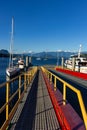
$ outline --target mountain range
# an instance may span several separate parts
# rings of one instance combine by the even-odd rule
[[[9,52],[7,50],[3,49],[1,49],[0,52],[0,57],[8,57],[9,56]]]
[[[67,52],[61,51],[59,52],[42,52],[38,53],[34,53],[31,55],[35,57],[46,58],[53,58],[62,57],[66,57],[64,58],[71,57],[69,56],[75,54],[72,52]]]
[[[47,52],[43,51],[45,52],[33,53],[35,52],[31,53],[19,54],[15,54],[16,57],[16,55],[21,56],[19,55],[29,56],[43,58],[50,58],[48,59],[52,58],[55,58],[60,57],[69,58],[71,55],[78,54],[77,52],[70,52],[66,51],[68,52],[64,51],[60,51],[52,52],[53,51],[49,52]],[[0,56],[7,57],[9,56],[9,52],[7,50],[3,49],[1,49],[0,52]],[[83,53],[86,57],[87,56],[87,52],[82,52],[82,55]]]

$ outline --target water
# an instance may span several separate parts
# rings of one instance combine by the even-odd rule
[[[0,57],[0,84],[6,81],[6,69],[8,66],[9,62],[9,58],[6,58]],[[57,59],[50,59],[44,60],[46,59],[36,60],[36,58],[32,58],[32,64],[37,66],[46,65],[56,65],[57,63]],[[60,65],[60,60],[62,59],[59,59],[59,63]]]
[[[6,81],[6,69],[8,65],[9,61],[9,60],[10,59],[1,57],[0,60],[0,84]]]
[[[36,60],[36,58],[33,58],[32,61],[33,65],[41,65],[39,66],[44,65],[56,65],[57,63],[57,59],[46,59]]]

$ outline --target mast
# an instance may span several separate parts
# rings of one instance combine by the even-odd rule
[[[13,59],[12,61],[13,57],[13,37],[14,25],[14,18],[12,17],[11,32],[11,37],[10,50],[10,58],[9,67],[13,66]]]
[[[82,47],[81,43],[80,46],[78,54],[78,58],[80,58],[81,51]]]

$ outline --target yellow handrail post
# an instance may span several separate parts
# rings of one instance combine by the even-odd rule
[[[26,88],[27,86],[27,73],[26,75]]]
[[[34,74],[34,70],[32,70],[32,78]]]
[[[32,69],[31,71],[31,81],[32,79]]]
[[[63,91],[63,105],[66,105],[66,86],[64,82]]]
[[[48,79],[48,73],[46,69],[45,68],[45,72]]]
[[[54,91],[56,91],[56,77],[54,77]]]
[[[24,89],[26,92],[26,74],[24,74]]]
[[[48,80],[50,80],[50,75],[48,71]]]
[[[31,77],[33,77],[33,70],[31,70]]]
[[[32,71],[32,76],[34,76],[34,68]]]
[[[7,82],[6,87],[6,120],[8,120],[9,116],[9,82]]]
[[[32,76],[30,77],[33,77],[33,70],[31,70],[31,74]]]
[[[29,76],[29,84],[31,81],[31,73]]]
[[[50,72],[50,82],[52,82],[52,74]]]
[[[30,83],[32,79],[32,73],[30,71]]]
[[[87,115],[85,107],[83,101],[82,96],[80,91],[79,90],[77,94],[79,102],[81,111],[82,113],[83,119],[85,126],[86,130],[87,130]]]
[[[28,74],[28,85],[29,83],[29,72]]]
[[[21,76],[19,76],[19,98],[20,100],[21,90]]]
[[[49,80],[49,72],[47,72],[47,77]]]

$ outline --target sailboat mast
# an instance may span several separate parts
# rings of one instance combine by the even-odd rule
[[[14,20],[12,16],[12,18],[11,31],[11,37],[10,50],[10,65],[8,66],[13,66],[13,59],[12,61],[13,57],[13,34],[14,24]]]

